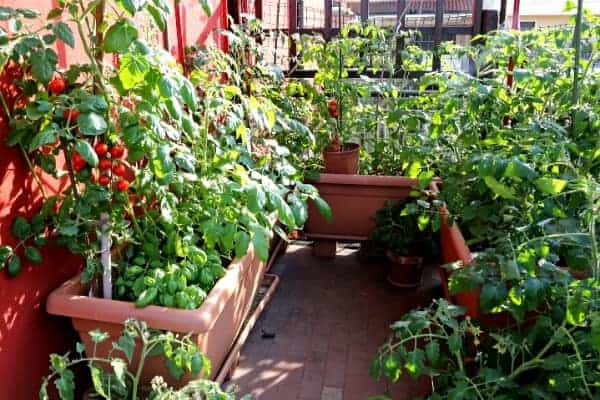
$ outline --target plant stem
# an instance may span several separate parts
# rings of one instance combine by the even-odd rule
[[[564,332],[571,342],[575,351],[575,354],[578,360],[579,367],[581,375],[581,379],[582,379],[585,390],[589,398],[592,400],[593,396],[589,388],[589,386],[585,377],[584,365],[577,343],[567,328],[563,325],[561,328],[563,332]]]
[[[73,171],[73,167],[71,158],[71,154],[64,142],[61,142],[60,147],[62,149],[65,156],[65,161],[67,165],[67,169],[68,173],[71,183],[71,188],[74,196],[76,200],[80,200],[80,196],[77,189],[77,182]]]

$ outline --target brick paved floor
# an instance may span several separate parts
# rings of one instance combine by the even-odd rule
[[[240,394],[250,394],[258,400],[354,400],[385,393],[385,383],[372,380],[368,374],[369,362],[389,332],[388,326],[409,309],[429,303],[430,299],[439,295],[439,282],[433,269],[426,270],[423,287],[412,290],[402,290],[391,287],[385,280],[385,271],[382,265],[368,265],[359,263],[356,248],[339,244],[335,260],[325,260],[314,257],[309,246],[290,245],[285,255],[278,260],[271,271],[281,277],[281,282],[273,298],[262,315],[241,352],[240,361],[229,382],[238,385]],[[417,382],[406,379],[389,389],[393,399],[412,399],[419,396]],[[262,338],[262,330],[276,334],[272,339]]]

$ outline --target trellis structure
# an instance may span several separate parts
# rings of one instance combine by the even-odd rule
[[[263,21],[263,27],[266,38],[263,45],[272,53],[272,61],[296,76],[312,76],[314,71],[303,69],[298,63],[298,56],[294,43],[290,38],[295,34],[320,34],[327,40],[337,36],[342,25],[351,21],[372,22],[398,30],[419,31],[418,38],[413,37],[412,42],[426,49],[435,50],[442,41],[462,39],[467,41],[479,34],[497,29],[506,12],[483,10],[483,0],[252,0],[247,3],[240,3],[240,11],[254,15]],[[394,75],[403,76],[402,61],[398,50]],[[431,69],[439,70],[441,66],[440,57],[434,52]],[[396,50],[401,49],[404,43],[400,40],[396,45]],[[503,9],[507,0],[502,0]]]

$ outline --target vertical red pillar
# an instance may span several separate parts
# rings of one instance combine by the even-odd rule
[[[181,6],[180,1],[174,0],[174,11],[176,28],[177,44],[177,61],[183,66],[185,71],[185,63],[184,65],[185,57],[185,50],[183,34],[183,25],[181,11]]]

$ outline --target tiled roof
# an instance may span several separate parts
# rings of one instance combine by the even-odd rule
[[[436,0],[406,0],[409,15],[411,13],[434,13],[436,8]],[[471,11],[473,7],[473,2],[470,0],[444,0],[444,12],[462,12]]]
[[[434,14],[436,7],[436,0],[406,0],[406,6],[407,10],[406,14]],[[369,0],[369,8],[370,14],[380,15],[385,14],[395,14],[397,7],[397,0]],[[444,0],[444,13],[467,13],[472,11],[473,7],[473,0]],[[358,13],[360,12],[360,0],[350,0],[346,3],[352,10]]]

